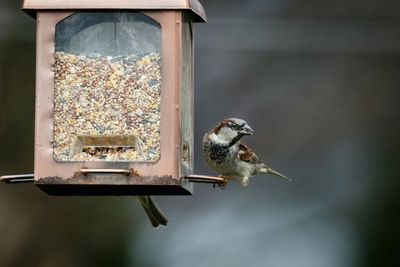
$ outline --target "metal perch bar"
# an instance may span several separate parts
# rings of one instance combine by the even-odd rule
[[[190,182],[205,183],[213,183],[213,184],[217,183],[221,183],[225,182],[225,179],[221,177],[212,176],[204,175],[198,175],[192,174],[194,175],[189,175],[185,176],[185,179],[189,180]]]
[[[130,175],[132,172],[132,170],[128,169],[80,169],[80,173],[84,174],[93,173],[106,173],[121,174]]]
[[[20,174],[18,175],[8,175],[0,176],[0,181],[7,183],[24,183],[33,182],[34,180],[34,174]]]

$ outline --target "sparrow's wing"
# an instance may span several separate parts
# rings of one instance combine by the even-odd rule
[[[241,140],[239,143],[239,149],[238,156],[240,160],[253,164],[261,164],[263,163],[261,159],[251,150],[245,142]]]

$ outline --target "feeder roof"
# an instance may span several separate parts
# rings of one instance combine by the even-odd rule
[[[190,10],[194,16],[194,20],[197,22],[206,22],[206,14],[201,4],[196,0],[112,0],[114,1],[106,0],[30,0],[24,0],[23,2],[22,9],[35,18],[37,10],[75,10],[94,9],[98,10],[107,9],[136,9],[147,10],[151,9],[155,10],[159,9],[166,10],[171,10],[175,9],[182,10]]]

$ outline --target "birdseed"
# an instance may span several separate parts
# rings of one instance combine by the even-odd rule
[[[79,55],[63,52],[55,52],[54,122],[53,157],[58,161],[142,161],[153,162],[158,160],[160,156],[160,114],[161,92],[161,62],[159,53],[153,53],[141,56],[135,55],[113,57],[109,56],[101,56],[97,54]],[[85,136],[91,136],[104,138],[99,144],[81,144],[81,149],[76,150],[77,140]],[[115,137],[128,135],[134,136],[136,141],[134,144],[112,144]]]

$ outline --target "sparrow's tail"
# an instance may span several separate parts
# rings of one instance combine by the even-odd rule
[[[153,227],[157,228],[161,225],[167,226],[166,225],[168,224],[168,220],[163,213],[150,196],[138,196],[137,198],[144,209]]]
[[[293,181],[292,180],[279,172],[274,170],[273,169],[268,167],[264,167],[259,170],[259,173],[262,173],[274,175],[279,177],[283,179],[285,179],[289,181]]]

